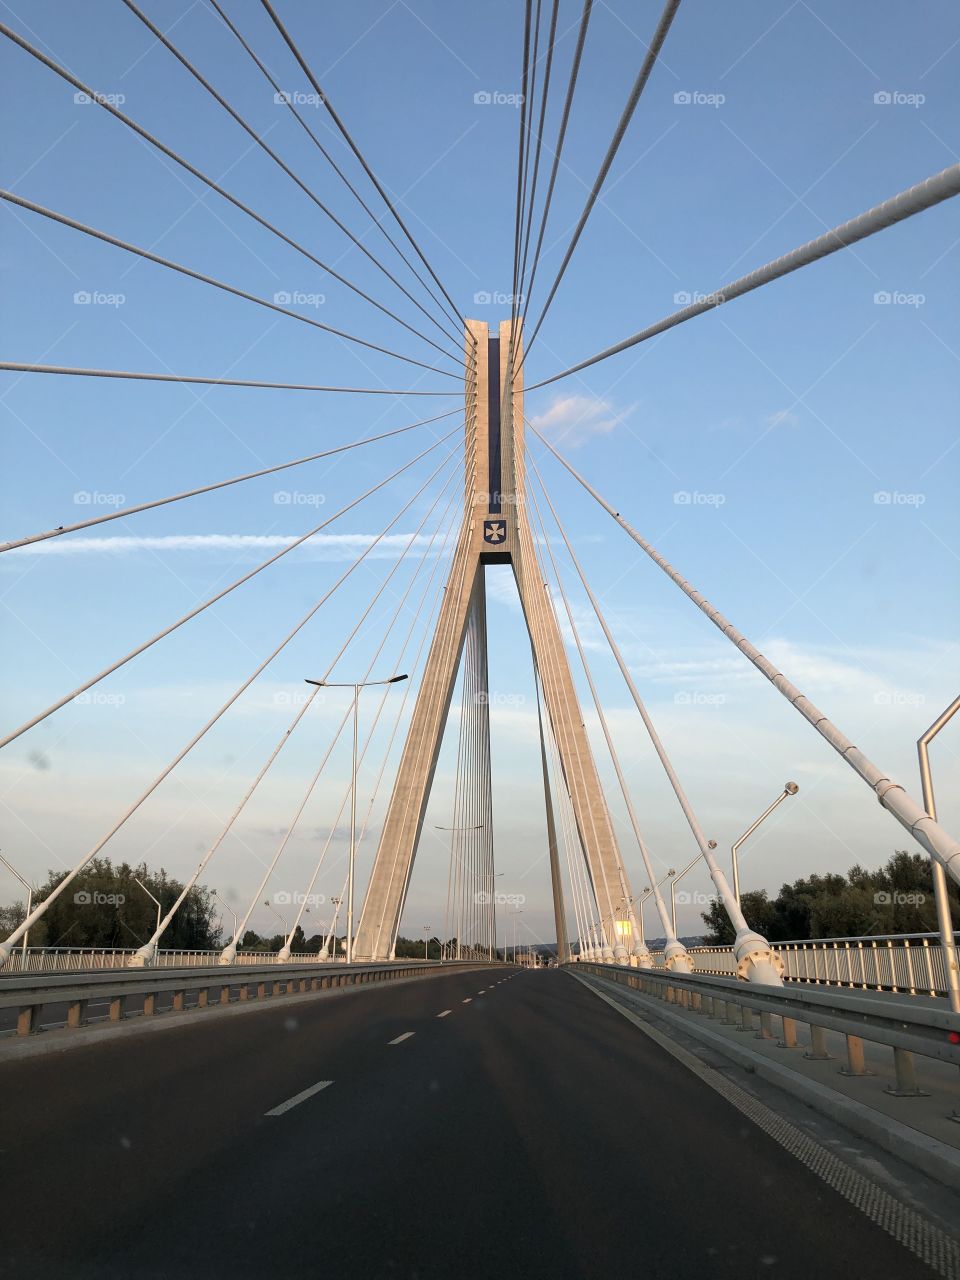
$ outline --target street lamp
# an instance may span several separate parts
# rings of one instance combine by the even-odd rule
[[[336,927],[342,902],[342,897],[331,897],[331,902],[335,908],[329,934],[323,944],[319,957],[321,961],[325,961],[331,958],[330,948],[331,938],[333,951],[332,958],[335,962],[336,956]]]
[[[0,854],[0,862],[20,883],[27,891],[27,898],[25,918],[29,917],[31,912],[34,886],[29,882]],[[26,971],[28,940],[29,929],[23,935],[21,950],[21,971]]]
[[[731,850],[732,862],[733,892],[739,909],[741,901],[739,879],[738,850],[744,842],[779,804],[788,797],[798,793],[800,787],[794,782],[787,782],[781,793],[775,800],[745,832],[734,844]]]
[[[517,946],[517,916],[523,913],[521,908],[512,912],[514,925],[513,932],[513,963],[516,964]]]
[[[157,916],[156,931],[159,932],[162,914],[162,907],[160,902],[154,895],[138,877],[134,876],[134,880],[154,903],[157,908]]]
[[[639,925],[641,946],[646,949],[643,909],[647,898],[653,894],[668,879],[676,875],[675,869],[670,868],[662,878],[652,887],[646,886],[637,899],[637,903],[639,907],[638,921]]]
[[[428,924],[420,927],[425,936],[424,940],[425,948],[424,956],[425,962],[428,958],[428,953],[429,937],[432,927],[432,926]]]
[[[282,928],[283,936],[286,937],[289,931],[286,922],[283,917],[275,907],[269,900],[265,900],[264,904],[276,917],[280,921]]]
[[[233,945],[239,945],[239,940],[237,936],[239,921],[238,913],[218,894],[216,890],[211,890],[211,896],[217,900],[223,908],[229,912],[234,917]]]
[[[943,864],[931,856],[931,867],[936,911],[942,951],[948,998],[952,1012],[960,1012],[960,976],[958,972],[958,959],[954,936],[947,882]],[[918,740],[918,749],[924,807],[931,818],[936,819],[936,806],[928,753],[928,745],[960,708],[960,697],[957,697]]]
[[[320,688],[352,688],[354,692],[353,709],[352,778],[351,789],[351,836],[348,879],[347,935],[346,942],[348,964],[353,961],[354,935],[353,925],[354,919],[354,881],[356,846],[356,795],[358,748],[358,712],[360,691],[365,687],[388,685],[400,682],[408,678],[407,674],[399,674],[384,680],[346,683],[307,679],[305,682]]]

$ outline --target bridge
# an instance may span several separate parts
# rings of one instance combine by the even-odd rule
[[[65,95],[106,130],[101,156],[118,165],[132,143],[218,216],[208,263],[114,217],[90,222],[84,184],[29,182],[47,154],[31,136],[31,165],[0,191],[9,219],[65,266],[121,261],[176,292],[186,336],[202,299],[252,312],[324,351],[302,380],[278,337],[270,379],[239,341],[217,375],[166,364],[60,363],[10,344],[5,398],[32,387],[129,411],[138,396],[224,396],[273,398],[269,457],[300,403],[341,404],[363,432],[334,444],[333,414],[309,421],[310,452],[205,480],[178,447],[175,488],[166,454],[144,464],[157,486],[136,499],[87,492],[80,518],[13,531],[0,553],[18,583],[55,548],[80,548],[225,499],[270,478],[337,473],[326,491],[273,491],[284,518],[312,509],[313,527],[243,539],[243,558],[161,617],[147,575],[105,597],[107,660],[85,666],[88,637],[78,638],[67,682],[25,680],[0,747],[44,772],[58,732],[90,734],[72,778],[44,799],[83,850],[37,837],[30,808],[15,817],[35,839],[29,861],[5,839],[1,871],[24,892],[0,939],[0,1086],[4,1102],[4,1254],[12,1274],[145,1277],[284,1274],[597,1276],[639,1270],[658,1276],[960,1275],[960,970],[951,901],[960,880],[960,842],[937,811],[931,750],[960,707],[957,697],[918,735],[919,783],[896,777],[819,705],[705,595],[739,594],[743,568],[696,586],[662,549],[626,462],[619,485],[554,431],[537,392],[682,340],[675,328],[711,324],[797,273],[819,279],[898,226],[904,239],[956,213],[960,164],[912,176],[779,253],[694,294],[682,292],[660,318],[582,358],[558,357],[541,331],[612,190],[611,170],[641,162],[633,134],[695,0],[669,0],[649,22],[613,132],[571,212],[564,188],[600,13],[539,0],[474,18],[515,49],[519,91],[475,94],[478,107],[514,98],[516,156],[511,155],[512,263],[500,264],[504,315],[485,321],[436,262],[437,249],[330,87],[317,32],[329,21],[348,56],[347,20],[265,0],[247,8],[210,0],[177,14],[118,0],[115,15],[58,33],[10,12],[0,26],[12,72],[33,90]],[[639,598],[650,566],[706,632],[721,634],[746,678],[767,681],[806,746],[856,779],[863,821],[881,819],[929,877],[933,927],[816,937],[774,936],[740,886],[740,855],[775,812],[787,822],[810,785],[799,772],[719,841],[718,790],[707,797],[690,742],[665,721],[584,529],[591,528]],[[498,810],[498,631],[491,618],[507,591],[518,620],[510,659],[530,681],[532,711],[512,724],[516,814]],[[94,75],[114,17],[129,45],[131,87],[143,58],[187,96],[158,114]],[[154,721],[130,718],[106,740],[96,713],[124,707],[130,673],[169,660]],[[85,833],[119,764],[117,740],[135,745],[137,786],[88,844]],[[248,285],[276,244],[319,291]],[[680,881],[701,873],[719,937],[694,940]],[[182,695],[192,721],[169,752],[170,711],[194,656],[200,693]],[[535,831],[522,883],[544,908],[516,893],[509,824]],[[301,203],[290,210],[241,173],[248,154]],[[213,170],[202,110],[244,150]],[[204,625],[235,634],[245,616],[242,678]],[[504,155],[476,164],[474,200],[492,183],[505,200]],[[267,733],[242,719],[274,680]],[[119,292],[78,290],[74,305],[121,307]],[[153,840],[139,824],[162,803],[174,817]],[[180,422],[155,399],[144,412],[167,423],[144,457]],[[440,411],[405,422],[412,397],[436,397]],[[147,871],[157,847],[178,879]],[[718,777],[726,739],[714,728],[710,748]],[[197,780],[229,748],[215,786]],[[403,4],[407,17],[441,41],[424,15]],[[175,830],[189,811],[196,851]],[[748,25],[744,57],[768,32]],[[351,531],[358,510],[377,530]],[[47,854],[62,865],[38,883]]]

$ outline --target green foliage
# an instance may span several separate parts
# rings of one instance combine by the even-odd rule
[[[152,873],[144,863],[132,868],[127,862],[114,866],[109,858],[94,858],[47,910],[30,932],[30,945],[54,947],[137,947],[149,941],[157,924],[157,906],[136,881],[140,880],[161,904],[164,916],[184,889],[183,883],[169,877],[163,869]],[[215,925],[214,901],[209,890],[195,885],[179,907],[163,937],[163,947],[174,949],[212,949],[221,946],[220,928]],[[43,900],[61,883],[67,873],[51,871],[35,896],[35,904]],[[7,933],[20,922],[8,918],[14,906],[0,915],[0,926]]]
[[[934,932],[937,926],[930,859],[925,855],[897,849],[884,866],[871,872],[856,864],[846,875],[815,875],[783,885],[773,901],[763,889],[742,894],[741,905],[748,924],[773,942],[835,937]],[[734,930],[721,903],[716,899],[701,916],[709,930],[704,940],[708,945],[728,945],[734,940]],[[954,911],[960,909],[960,892],[951,880],[949,889]]]

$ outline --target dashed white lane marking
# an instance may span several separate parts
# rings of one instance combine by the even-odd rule
[[[472,998],[468,997],[461,1002],[464,1003],[468,1003],[472,1002]]]
[[[443,1011],[436,1016],[439,1018],[443,1018],[449,1015],[452,1011],[448,1009],[448,1010]]]
[[[390,1045],[396,1045],[410,1038],[416,1034],[411,1031],[402,1034],[387,1043]]]
[[[265,1113],[266,1116],[279,1116],[321,1091],[332,1085],[333,1081],[325,1080],[317,1083],[294,1096]]]

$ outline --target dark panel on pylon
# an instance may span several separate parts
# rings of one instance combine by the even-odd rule
[[[488,343],[488,481],[489,511],[494,514],[501,514],[501,500],[502,480],[501,473],[501,405],[500,382],[500,338],[489,338]]]

